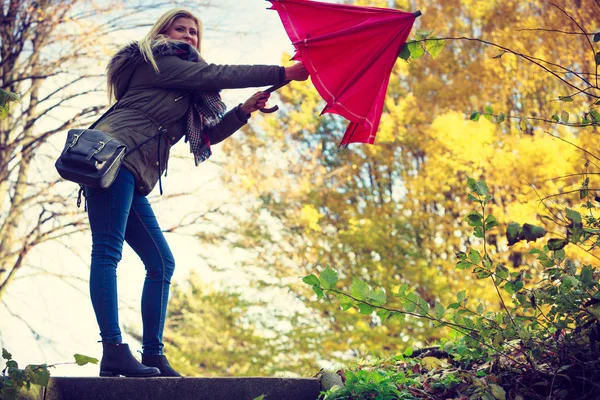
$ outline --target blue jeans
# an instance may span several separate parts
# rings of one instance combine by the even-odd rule
[[[143,261],[146,273],[141,302],[143,329],[143,354],[154,355],[162,354],[163,345],[162,340],[171,278],[174,270],[174,258],[162,232],[150,204],[145,196],[136,193],[134,178],[131,172],[122,167],[111,188],[103,189],[85,188],[88,213],[92,235],[92,245],[90,287],[91,298],[103,343],[120,343],[122,339],[119,325],[116,269],[122,255],[123,241],[127,242]]]

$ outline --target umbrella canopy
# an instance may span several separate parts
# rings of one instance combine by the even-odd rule
[[[267,0],[278,13],[285,29],[296,50],[294,58],[303,62],[311,77],[312,82],[319,93],[327,103],[322,113],[340,114],[350,122],[340,145],[356,142],[373,144],[380,120],[391,71],[415,21],[420,12],[412,13],[391,9],[327,3],[308,0]]]

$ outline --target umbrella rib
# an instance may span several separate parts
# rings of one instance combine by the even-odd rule
[[[398,19],[400,16],[393,15],[395,16],[388,17],[384,19],[370,19],[352,27],[321,35],[315,37],[300,39],[298,35],[294,29],[294,32],[299,39],[292,43],[294,45],[298,45],[302,44],[306,45],[343,36],[349,33],[354,33],[369,29],[373,26],[379,26],[384,23]]]
[[[284,2],[279,2],[280,6],[284,9],[285,13],[286,16],[288,21],[288,25],[292,28],[295,36],[295,40],[298,41],[299,37],[298,32],[297,32],[292,20],[291,19],[290,14],[287,9]]]
[[[342,104],[336,101],[336,98],[326,86],[319,76],[319,74],[315,68],[311,60],[311,66],[312,66],[319,81],[324,88],[327,92],[332,98],[332,104],[334,103],[342,107],[348,112],[357,118],[365,120],[372,126],[370,122],[367,118],[367,116],[362,116],[355,113],[348,109]],[[360,76],[372,65],[366,65],[359,71],[353,76],[352,80],[349,80],[347,84],[340,90],[337,97],[341,97],[356,81],[358,76]],[[377,55],[378,56],[373,58],[375,59],[380,56],[385,49],[384,47]],[[399,35],[403,33],[404,29],[398,32],[394,39]],[[307,52],[309,47],[306,47]]]

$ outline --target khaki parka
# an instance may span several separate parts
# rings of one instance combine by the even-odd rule
[[[97,124],[96,129],[100,129],[123,142],[129,149],[160,133],[162,133],[125,157],[123,165],[131,171],[135,178],[137,192],[143,195],[150,193],[167,167],[170,150],[186,133],[186,115],[191,103],[191,92],[195,90],[217,91],[221,89],[255,87],[280,84],[284,79],[284,68],[279,66],[259,65],[218,65],[206,63],[202,58],[199,62],[186,61],[171,53],[167,45],[155,46],[153,52],[160,72],[156,73],[151,64],[145,60],[136,43],[132,43],[119,51],[112,59],[108,67],[109,74],[113,73],[115,84],[115,96],[117,103],[114,110],[107,115]],[[209,132],[211,144],[216,144],[228,137],[247,123],[247,117],[242,114],[238,106],[226,113],[221,122]],[[190,154],[190,163],[195,162]]]

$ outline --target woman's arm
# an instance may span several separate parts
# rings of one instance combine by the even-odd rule
[[[208,132],[211,144],[217,144],[233,134],[244,125],[246,124],[252,113],[261,108],[265,107],[270,95],[269,93],[261,92],[257,92],[244,102],[227,113],[219,123]]]
[[[285,68],[279,66],[263,65],[223,65],[209,64],[203,61],[195,62],[182,60],[175,56],[165,56],[156,59],[160,72],[156,74],[148,63],[141,69],[147,85],[169,89],[200,90],[207,90],[214,91],[222,89],[256,87],[279,84],[286,79]]]

